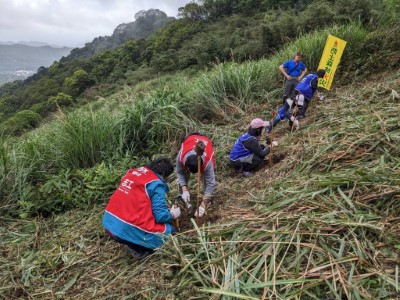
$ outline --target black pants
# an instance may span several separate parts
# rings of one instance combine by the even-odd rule
[[[242,162],[238,160],[232,161],[234,160],[230,160],[230,163],[234,168],[236,172],[250,171],[254,171],[255,170],[262,165],[264,159],[256,155],[254,155],[251,163],[248,163]]]
[[[299,82],[298,82],[297,78],[293,78],[289,80],[287,79],[285,79],[284,89],[284,93],[282,101],[283,101],[282,104],[284,105],[286,101],[287,98],[295,99],[295,89]]]
[[[299,111],[299,116],[304,117],[305,117],[305,114],[308,108],[309,104],[311,100],[305,98],[304,100],[304,104],[303,105]]]
[[[154,251],[153,249],[147,248],[140,245],[135,244],[125,240],[121,239],[118,237],[113,235],[109,232],[106,230],[107,233],[117,242],[121,244],[126,245],[130,248],[141,254],[148,252],[153,253]]]

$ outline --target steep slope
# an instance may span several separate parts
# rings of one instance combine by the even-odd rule
[[[395,299],[399,291],[399,242],[400,152],[399,95],[400,73],[384,73],[367,81],[334,89],[324,102],[314,102],[299,131],[290,133],[286,123],[281,123],[274,134],[279,143],[276,154],[284,154],[283,159],[271,168],[266,166],[249,178],[239,178],[232,176],[226,155],[236,137],[245,130],[251,118],[262,115],[263,108],[269,113],[270,104],[249,106],[244,117],[218,127],[205,125],[202,129],[213,133],[217,155],[218,176],[217,204],[208,217],[209,225],[200,228],[187,224],[185,229],[155,254],[142,262],[131,259],[121,246],[110,240],[100,226],[104,204],[87,211],[77,210],[48,219],[18,222],[2,219],[0,270],[2,291],[4,298],[31,297],[50,300],[55,296],[70,299],[78,297],[94,299],[115,298],[152,299],[156,298],[185,299],[196,297],[203,299],[223,298],[230,299],[297,299],[302,298],[323,299]]]

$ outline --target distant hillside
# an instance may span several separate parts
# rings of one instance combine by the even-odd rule
[[[163,12],[157,9],[151,9],[146,11],[142,10],[135,14],[135,21],[133,22],[120,24],[114,31],[111,36],[101,36],[96,38],[90,43],[86,43],[84,47],[73,49],[67,59],[71,60],[83,57],[89,57],[110,49],[114,49],[123,44],[130,39],[140,39],[145,38],[153,34],[158,29],[175,19],[174,17],[169,17]]]
[[[66,47],[62,48],[54,48],[49,46],[35,47],[24,45],[17,44],[13,45],[0,45],[0,72],[14,72],[20,70],[35,71],[42,66],[47,67],[51,65],[55,60],[59,60],[63,56],[67,55],[71,49]]]
[[[20,41],[16,42],[12,41],[8,41],[4,42],[5,41],[0,41],[0,45],[16,45],[14,44],[25,45],[35,47],[50,46],[54,48],[62,48],[64,47],[59,45],[53,44],[49,44],[44,42],[34,41]]]
[[[12,45],[0,45],[0,84],[17,79],[23,79],[37,71],[40,66],[49,67],[54,61],[58,61],[62,56],[68,55],[71,49],[66,47],[62,48],[55,48],[48,46],[36,47],[18,44]]]

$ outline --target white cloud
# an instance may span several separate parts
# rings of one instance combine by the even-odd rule
[[[151,8],[158,9],[165,12],[169,16],[177,17],[178,8],[190,2],[190,0],[167,0],[163,1],[151,0],[0,0],[0,41],[38,41],[61,45],[72,46],[82,45],[86,42],[90,42],[96,37],[100,36],[111,35],[114,29],[120,24],[134,21],[134,15],[141,10],[147,10]]]

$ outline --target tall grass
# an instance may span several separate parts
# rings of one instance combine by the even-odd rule
[[[133,150],[150,156],[155,153],[160,153],[163,143],[170,145],[175,141],[179,140],[188,132],[196,129],[197,125],[194,121],[181,110],[179,106],[180,101],[182,101],[180,93],[172,92],[167,88],[154,91],[146,97],[142,99],[138,99],[133,106],[125,109],[123,121],[124,127],[127,133],[126,142]]]
[[[316,71],[328,34],[334,35],[347,41],[347,46],[342,64],[351,64],[351,60],[359,56],[361,43],[368,33],[359,25],[355,23],[347,26],[336,26],[320,31],[304,35],[288,46],[284,48],[271,58],[258,61],[241,64],[232,63],[217,65],[210,71],[193,80],[192,88],[183,95],[187,99],[185,112],[192,117],[201,120],[211,120],[215,121],[234,116],[246,109],[250,105],[265,103],[272,104],[276,102],[273,98],[280,93],[283,79],[278,70],[278,66],[287,60],[292,58],[295,51],[300,50],[305,53],[305,62],[310,72]]]

